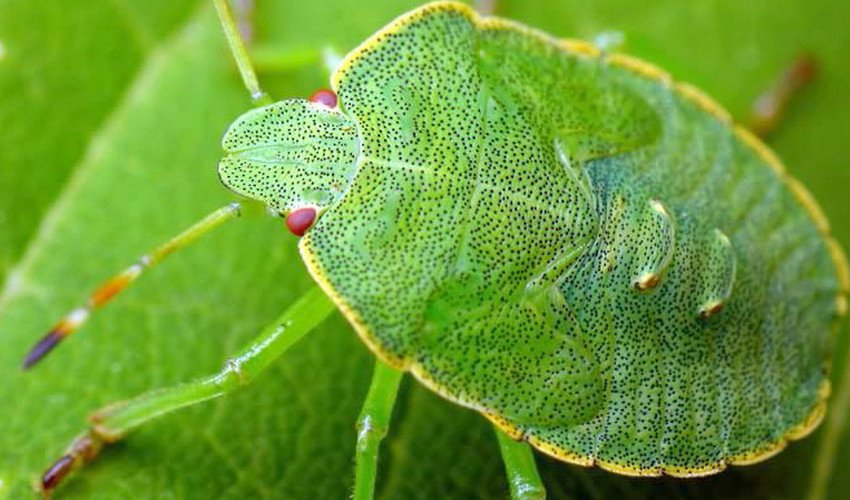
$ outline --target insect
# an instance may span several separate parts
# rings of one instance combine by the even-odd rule
[[[603,52],[583,42],[558,40],[507,20],[480,16],[461,4],[434,2],[401,17],[349,54],[332,76],[333,94],[272,103],[260,90],[223,0],[217,6],[247,86],[260,106],[238,118],[225,135],[219,173],[224,184],[238,194],[264,202],[299,237],[302,257],[320,288],[307,293],[216,375],[98,411],[92,426],[44,475],[43,488],[50,492],[68,473],[94,458],[102,447],[159,415],[224,394],[256,375],[335,308],[340,309],[379,359],[359,424],[354,497],[373,496],[379,442],[385,434],[401,374],[406,371],[443,397],[479,411],[494,423],[515,497],[542,495],[530,447],[567,462],[633,475],[698,476],[765,459],[814,429],[826,411],[829,331],[845,309],[848,278],[841,249],[829,235],[826,220],[804,188],[786,174],[772,152],[699,91],[636,59]],[[29,367],[85,322],[89,315],[162,259],[239,214],[239,203],[218,210],[104,284],[83,307],[70,312],[34,349],[24,362]]]

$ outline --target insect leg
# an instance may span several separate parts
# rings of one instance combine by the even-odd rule
[[[334,309],[333,304],[319,288],[315,287],[302,295],[298,301],[272,323],[263,329],[259,335],[237,355],[229,359],[219,373],[187,383],[145,393],[131,400],[111,405],[96,412],[90,417],[92,427],[73,442],[64,455],[45,472],[42,478],[42,487],[45,493],[49,493],[72,471],[95,459],[103,446],[117,441],[126,436],[128,432],[153,419],[179,409],[219,397],[246,384],[261,373],[274,361],[306,334],[323,321]]]
[[[749,121],[749,128],[757,135],[764,137],[774,131],[779,124],[792,98],[801,90],[813,81],[817,72],[817,65],[813,57],[809,55],[801,55],[778,77],[764,93],[759,96],[753,104]]]
[[[541,500],[546,498],[546,492],[536,466],[532,450],[527,443],[514,440],[499,429],[494,427],[504,463],[508,480],[512,500]]]
[[[273,103],[271,98],[261,89],[244,42],[240,34],[236,23],[228,0],[213,0],[218,16],[240,74],[244,84],[251,96],[252,101],[257,105],[265,105]]]
[[[106,281],[90,295],[85,304],[73,310],[57,323],[30,351],[26,357],[23,365],[25,369],[31,367],[45,356],[65,338],[77,331],[86,321],[94,310],[103,306],[132,283],[146,270],[155,266],[169,255],[182,249],[227,221],[239,216],[242,209],[241,203],[232,203],[211,213],[190,227],[149,253],[142,256],[137,262]]]
[[[355,456],[355,479],[354,500],[371,500],[374,496],[377,471],[377,462],[380,443],[387,433],[393,408],[403,373],[390,367],[379,360],[376,363],[371,385],[357,423],[358,432]]]

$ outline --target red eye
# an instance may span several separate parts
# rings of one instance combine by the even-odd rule
[[[311,207],[304,207],[293,210],[286,218],[286,225],[290,232],[299,237],[303,236],[308,229],[312,226],[315,221],[317,214],[316,208]]]
[[[321,89],[316,91],[310,96],[309,101],[316,103],[321,104],[330,108],[335,108],[337,105],[337,97],[335,93],[329,90],[325,89]]]

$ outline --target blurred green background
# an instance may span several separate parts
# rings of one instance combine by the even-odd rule
[[[231,198],[215,177],[221,134],[230,121],[249,107],[208,1],[157,0],[0,0],[0,399],[0,498],[28,498],[41,469],[81,430],[86,414],[106,403],[218,370],[223,360],[288,305],[309,283],[292,238],[275,219],[254,219],[230,225],[153,272],[30,374],[18,368],[27,348],[94,285],[156,243]],[[343,498],[350,492],[356,417],[371,374],[371,357],[338,314],[293,349],[264,377],[236,395],[168,417],[135,434],[61,489],[63,498]],[[499,0],[496,12],[561,36],[591,38],[602,31],[619,30],[627,37],[623,50],[665,67],[681,80],[697,84],[743,119],[751,102],[803,49],[813,52],[822,66],[818,82],[798,99],[770,143],[820,201],[839,240],[849,246],[850,124],[849,3],[830,0],[674,0],[638,1]],[[630,479],[538,458],[551,498],[705,498],[709,497],[798,498],[822,487],[832,499],[850,495],[850,476],[832,473],[850,468],[846,428],[850,390],[841,380],[846,349],[846,326],[836,339],[835,400],[826,424],[813,436],[767,462],[701,480]],[[382,498],[490,498],[507,496],[507,487],[492,431],[477,414],[452,406],[407,380],[399,399],[393,427],[383,448],[378,488]],[[255,46],[307,56],[329,45],[343,53],[417,2],[405,0],[242,1]],[[322,65],[311,64],[260,76],[273,97],[305,96],[328,82]]]

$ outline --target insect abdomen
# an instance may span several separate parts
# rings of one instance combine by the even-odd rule
[[[784,447],[786,437],[798,437],[822,410],[829,337],[840,290],[828,244],[806,210],[780,176],[727,125],[662,87],[645,91],[665,118],[663,140],[640,151],[587,164],[605,213],[601,242],[590,262],[563,287],[573,309],[591,340],[610,386],[607,411],[585,428],[542,432],[545,440],[558,442],[619,472],[638,473],[700,474],[718,470],[728,462],[741,463],[764,458]],[[668,213],[676,238],[672,244],[659,227],[657,213]],[[668,266],[659,258],[673,251]]]

